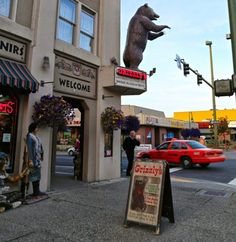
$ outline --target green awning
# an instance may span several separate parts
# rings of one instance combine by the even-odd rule
[[[24,89],[25,91],[34,93],[38,90],[39,86],[38,82],[32,75],[25,64],[17,63],[19,62],[9,61],[4,59],[0,59],[0,85],[5,86],[15,87],[20,89]]]

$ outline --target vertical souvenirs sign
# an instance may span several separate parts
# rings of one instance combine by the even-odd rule
[[[174,224],[174,217],[172,197],[170,181],[169,169],[168,165],[165,161],[155,160],[156,161],[150,160],[135,160],[132,175],[130,182],[128,198],[126,210],[126,215],[124,225],[127,226],[129,221],[147,225],[154,226],[156,229],[155,233],[158,234],[160,233],[160,224],[161,216],[168,217],[170,222]]]

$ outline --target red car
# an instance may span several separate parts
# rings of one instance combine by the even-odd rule
[[[169,163],[176,164],[181,164],[185,168],[191,168],[194,164],[198,164],[202,167],[207,167],[210,163],[221,162],[225,162],[225,157],[222,149],[211,149],[203,145],[196,141],[192,140],[178,140],[174,140],[165,142],[160,145],[155,149],[153,149],[146,151],[142,151],[137,153],[137,158],[141,158],[158,159],[165,160]]]

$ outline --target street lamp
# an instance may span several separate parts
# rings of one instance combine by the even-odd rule
[[[214,80],[214,75],[213,66],[212,49],[212,41],[206,41],[205,43],[208,47],[209,45],[210,62],[211,73],[212,95],[213,112],[213,126],[214,138],[214,142],[216,148],[218,142],[217,141],[218,134],[217,133],[216,116],[216,104],[215,97]]]

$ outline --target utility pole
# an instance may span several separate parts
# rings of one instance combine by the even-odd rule
[[[216,116],[216,108],[215,93],[215,89],[216,88],[212,88],[212,96],[213,112],[213,124],[214,140],[214,144],[216,148],[218,144],[218,135],[217,131]],[[214,76],[213,65],[212,48],[212,43],[211,41],[207,41],[205,42],[207,46],[209,46],[210,61],[211,77],[211,82],[213,87],[214,87]]]
[[[230,30],[230,35],[232,50],[233,63],[234,69],[234,74],[236,74],[236,0],[228,0],[228,10],[229,14]]]

